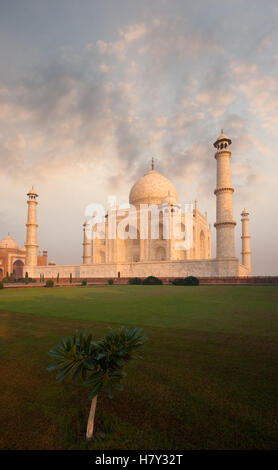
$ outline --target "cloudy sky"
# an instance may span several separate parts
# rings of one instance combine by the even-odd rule
[[[156,169],[170,178],[176,185],[181,203],[197,199],[200,210],[208,212],[208,222],[215,223],[215,195],[216,166],[213,144],[221,129],[232,139],[232,181],[235,188],[234,207],[236,222],[237,255],[240,256],[240,212],[245,207],[249,210],[254,273],[259,274],[278,274],[277,222],[278,170],[278,6],[276,1],[243,0],[46,0],[0,0],[0,239],[10,232],[21,246],[25,241],[26,193],[33,184],[39,195],[39,247],[48,249],[50,257],[60,264],[81,263],[82,224],[86,205],[93,202],[106,203],[108,195],[116,195],[119,203],[127,203],[129,191],[135,180],[150,169],[151,157],[155,158]]]

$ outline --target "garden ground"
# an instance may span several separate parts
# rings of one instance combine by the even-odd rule
[[[278,398],[277,394],[278,362],[278,287],[256,286],[210,286],[188,287],[160,286],[106,286],[94,287],[7,289],[0,291],[0,339],[1,359],[0,368],[1,386],[0,391],[1,399],[0,418],[1,424],[0,449],[271,449],[278,448]],[[90,405],[88,389],[70,381],[57,383],[55,375],[44,370],[51,361],[46,352],[62,337],[72,333],[76,330],[91,331],[98,340],[110,327],[114,328],[122,325],[142,326],[148,338],[143,353],[143,360],[136,360],[128,365],[124,391],[118,392],[112,400],[105,396],[99,397],[96,413],[95,438],[89,445],[84,438]]]

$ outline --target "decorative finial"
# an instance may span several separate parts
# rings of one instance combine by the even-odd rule
[[[222,128],[221,130],[221,134],[224,134],[224,132]]]
[[[152,156],[152,170],[154,170],[154,158]]]

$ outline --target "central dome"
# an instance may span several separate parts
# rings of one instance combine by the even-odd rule
[[[176,190],[172,182],[165,177],[160,173],[152,169],[135,183],[132,188],[129,195],[129,203],[133,205],[146,204],[155,204],[160,205],[163,199],[170,195],[173,200],[177,203],[178,198]]]

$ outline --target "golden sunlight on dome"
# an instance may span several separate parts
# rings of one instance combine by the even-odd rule
[[[8,234],[8,236],[3,239],[0,243],[0,248],[17,249],[18,249],[18,246],[15,240]]]
[[[129,203],[133,205],[146,204],[155,204],[160,205],[163,200],[170,194],[172,199],[173,203],[177,203],[178,198],[177,194],[176,189],[172,182],[165,177],[160,173],[153,169],[152,169],[135,183],[130,192],[129,197]]]

